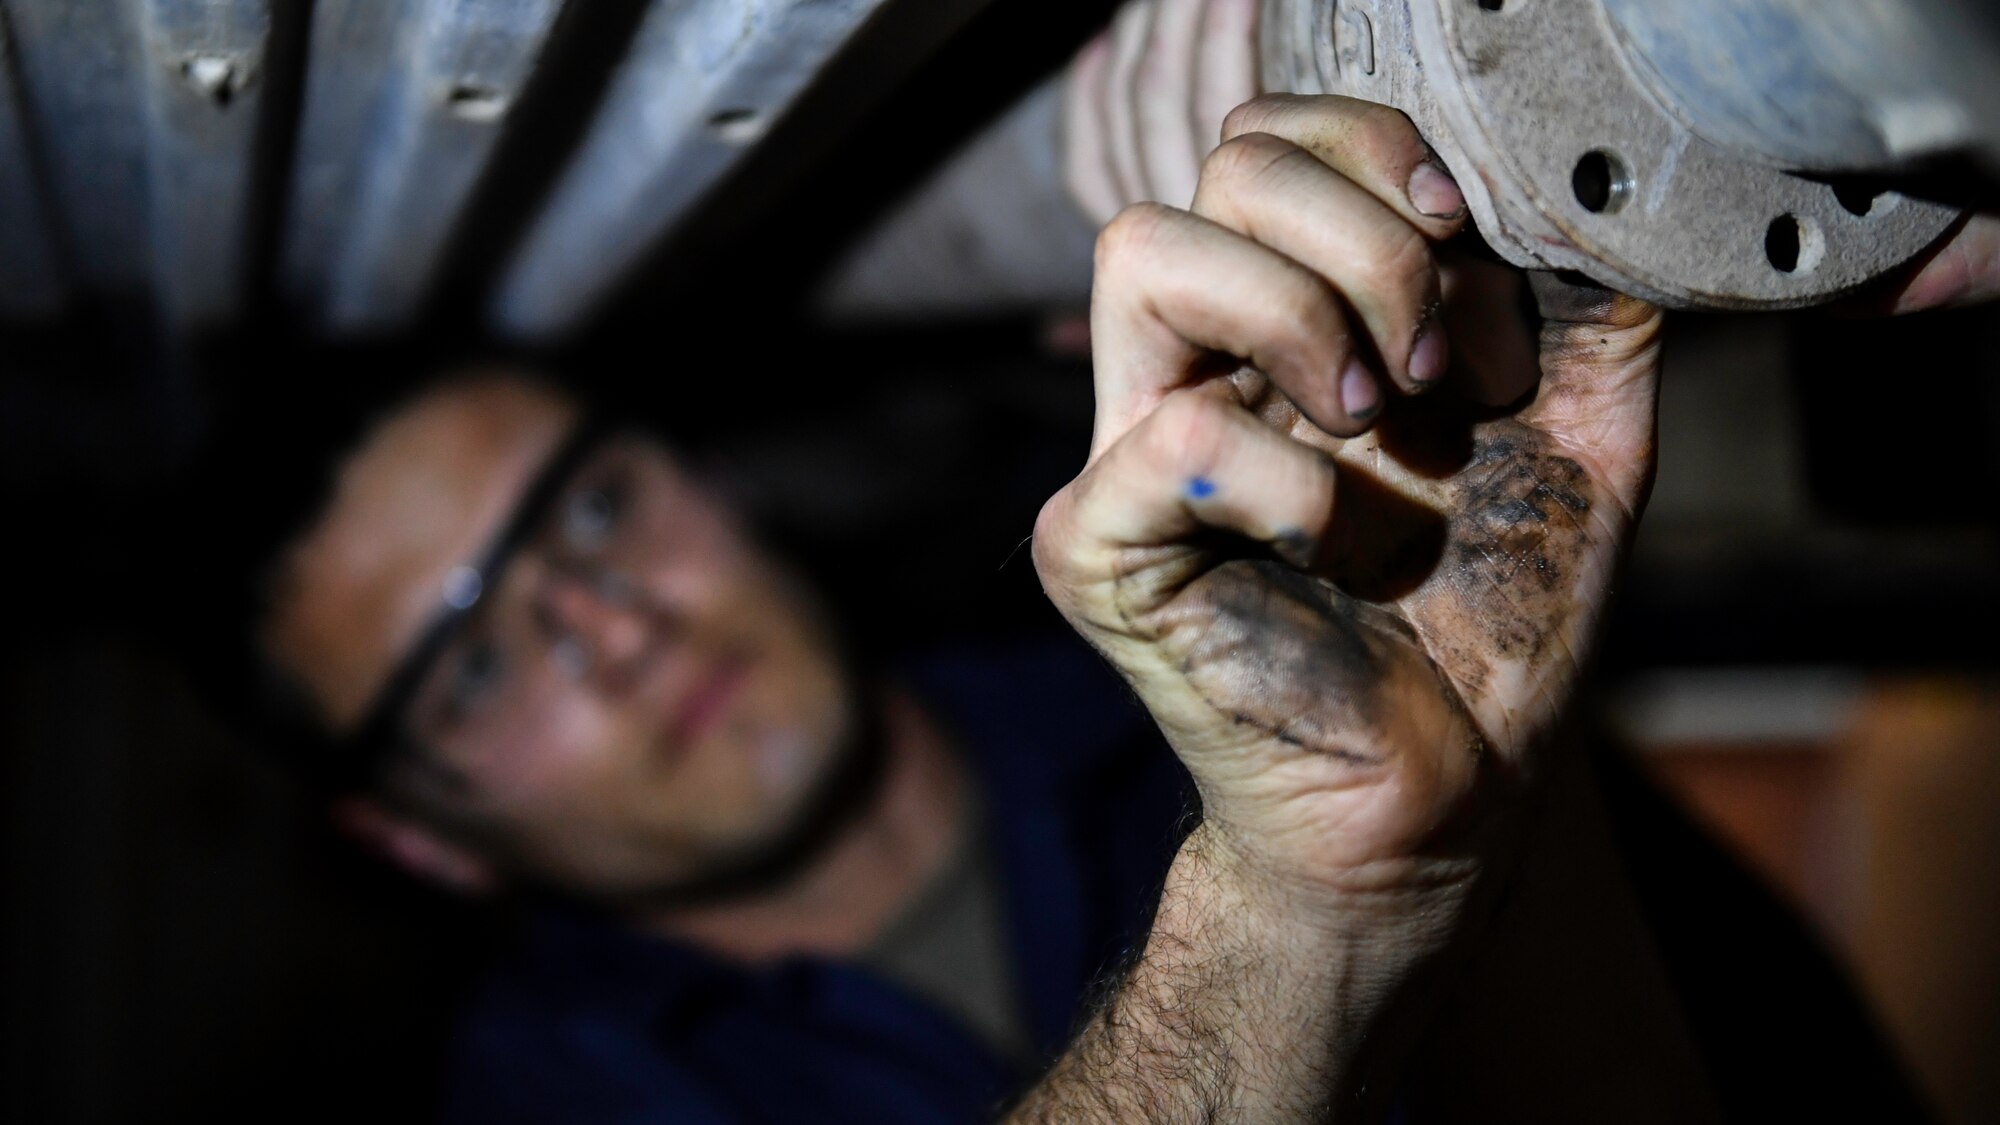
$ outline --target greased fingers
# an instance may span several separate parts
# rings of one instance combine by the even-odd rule
[[[1309,566],[1332,517],[1337,472],[1330,456],[1270,429],[1232,399],[1220,383],[1179,389],[1122,438],[1046,508],[1036,536],[1038,554],[1047,549],[1052,557],[1038,560],[1038,566],[1062,568],[1068,579],[1087,583],[1113,577],[1102,560],[1125,549],[1183,542],[1205,528],[1220,529],[1265,543],[1293,566]]]
[[[1540,331],[1541,378],[1535,399],[1515,415],[1521,423],[1546,432],[1592,464],[1626,512],[1636,514],[1650,486],[1664,314],[1656,305],[1600,288],[1575,284],[1553,273],[1535,271],[1527,276],[1544,319]]]
[[[1447,239],[1463,228],[1467,217],[1463,194],[1404,114],[1387,106],[1336,96],[1267,94],[1234,108],[1223,123],[1222,139],[1253,133],[1271,134],[1301,147],[1372,194],[1433,240]]]
[[[1405,216],[1307,150],[1269,133],[1245,133],[1226,142],[1207,159],[1193,210],[1284,254],[1326,279],[1355,311],[1369,335],[1383,371],[1408,393],[1422,392],[1442,377],[1448,352],[1442,320],[1439,277],[1430,242]],[[1370,369],[1364,354],[1351,358],[1354,377],[1364,377]]]
[[[1382,399],[1370,377],[1351,378],[1356,343],[1340,298],[1324,278],[1273,249],[1196,215],[1153,203],[1126,208],[1099,236],[1092,308],[1092,332],[1098,411],[1091,455],[1094,460],[1218,352],[1246,361],[1269,376],[1314,424],[1336,437],[1359,434],[1380,409]]]

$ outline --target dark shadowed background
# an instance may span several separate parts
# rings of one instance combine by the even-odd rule
[[[203,551],[170,518],[172,489],[224,406],[252,384],[309,411],[316,392],[361,371],[419,371],[485,356],[530,363],[617,399],[736,473],[777,532],[882,649],[1057,626],[1021,547],[1039,503],[1080,465],[1091,410],[1086,367],[1048,351],[1046,323],[1017,319],[844,333],[814,326],[803,298],[827,259],[941,154],[1064,59],[1109,5],[996,5],[908,80],[860,130],[807,167],[778,176],[751,164],[729,188],[758,198],[751,221],[695,231],[663,250],[592,327],[557,350],[512,352],[478,331],[481,288],[595,96],[586,82],[533,103],[481,187],[420,331],[360,347],[312,345],[268,293],[240,331],[171,344],[127,300],[103,295],[54,322],[0,326],[0,484],[11,595],[0,645],[0,917],[1,1119],[63,1122],[424,1117],[451,1009],[510,922],[501,912],[423,893],[335,842],[293,778],[220,723],[191,689],[185,625],[164,630],[178,569]],[[2000,645],[2000,319],[1977,310],[1881,324],[1819,315],[1682,318],[1664,390],[1661,480],[1612,624],[1591,706],[1654,774],[1791,901],[1850,969],[1927,1092],[1953,1122],[2000,1121]],[[609,18],[573,60],[617,48],[618,21]]]

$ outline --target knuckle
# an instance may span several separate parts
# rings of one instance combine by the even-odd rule
[[[1377,103],[1358,100],[1350,103],[1350,141],[1371,155],[1386,156],[1399,155],[1421,147],[1421,140],[1413,124],[1407,116],[1397,109]]]
[[[1068,571],[1070,545],[1072,541],[1070,515],[1073,506],[1070,501],[1073,485],[1058,492],[1042,505],[1034,524],[1031,545],[1031,556],[1037,572],[1045,585],[1057,585]]]
[[[1226,189],[1258,179],[1272,167],[1298,151],[1294,145],[1270,133],[1252,132],[1235,136],[1217,146],[1203,161],[1201,180],[1206,187]]]
[[[1345,326],[1337,300],[1329,285],[1299,269],[1281,291],[1271,294],[1265,306],[1267,317],[1265,332],[1279,341],[1291,341],[1296,346],[1307,346],[1319,339],[1345,336]]]
[[[1208,395],[1181,393],[1168,397],[1150,416],[1143,430],[1142,456],[1150,467],[1161,472],[1205,468],[1214,463],[1227,431],[1227,421],[1222,404]]]
[[[1064,615],[1073,617],[1080,590],[1092,582],[1093,531],[1085,523],[1080,513],[1085,495],[1099,475],[1090,468],[1045,502],[1037,516],[1029,546],[1031,560],[1044,591]]]
[[[1317,275],[1301,267],[1291,271],[1284,281],[1269,288],[1260,298],[1258,318],[1253,328],[1256,338],[1256,360],[1261,364],[1277,364],[1294,370],[1336,370],[1350,347],[1348,324],[1340,300],[1333,287]]]
[[[1435,268],[1429,244],[1416,229],[1398,222],[1383,231],[1378,244],[1363,262],[1356,264],[1364,282],[1372,291],[1393,293],[1429,290],[1431,276]]]
[[[1101,276],[1115,276],[1136,260],[1148,257],[1165,229],[1175,220],[1176,211],[1159,203],[1141,202],[1126,207],[1115,215],[1102,229],[1097,238],[1094,252],[1096,268]]]
[[[1248,133],[1267,132],[1287,114],[1296,99],[1293,95],[1271,93],[1261,95],[1234,107],[1224,117],[1221,133],[1225,139]]]

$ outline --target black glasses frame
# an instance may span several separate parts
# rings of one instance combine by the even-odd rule
[[[409,749],[403,726],[406,710],[442,652],[462,631],[467,620],[485,598],[493,596],[508,565],[541,527],[550,507],[612,430],[602,417],[590,416],[577,425],[539,470],[501,528],[469,566],[452,570],[460,595],[441,594],[439,609],[393,672],[353,734],[339,741],[338,753],[345,781],[356,789],[372,785],[395,753]]]

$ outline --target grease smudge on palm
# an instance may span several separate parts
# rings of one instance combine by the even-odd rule
[[[1093,308],[1100,418],[1089,466],[1043,512],[1035,550],[1046,588],[1072,623],[1126,675],[1196,777],[1207,818],[1273,874],[1340,893],[1429,887],[1472,877],[1519,785],[1535,772],[1551,727],[1572,695],[1650,479],[1660,313],[1644,303],[1539,277],[1541,386],[1524,402],[1498,410],[1409,379],[1410,354],[1440,291],[1430,245],[1455,233],[1459,221],[1426,216],[1392,191],[1427,154],[1406,123],[1341,99],[1264,99],[1231,117],[1246,145],[1207,164],[1193,214],[1144,209],[1106,230]],[[1347,414],[1329,383],[1361,355],[1395,391],[1381,416]]]

